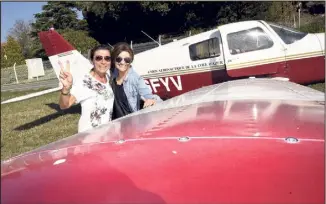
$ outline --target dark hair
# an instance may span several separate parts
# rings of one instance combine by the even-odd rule
[[[121,52],[125,51],[129,53],[131,57],[131,58],[133,62],[134,57],[134,53],[133,51],[127,43],[123,42],[120,42],[115,45],[114,46],[112,53],[112,59],[114,63],[116,61],[114,60],[118,57]],[[113,66],[115,65],[113,64],[112,64]]]
[[[90,53],[89,57],[90,55],[90,60],[93,60],[94,55],[96,51],[101,50],[108,50],[111,54],[111,50],[109,46],[104,44],[99,44],[101,45],[98,45],[91,49]]]

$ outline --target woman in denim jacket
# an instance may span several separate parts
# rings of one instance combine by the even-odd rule
[[[127,43],[121,42],[114,46],[112,53],[113,69],[112,67],[111,84],[112,88],[115,95],[115,99],[113,109],[113,118],[118,118],[124,116],[128,114],[136,111],[140,109],[140,100],[144,101],[143,109],[163,100],[157,95],[153,94],[149,86],[145,84],[145,82],[143,78],[137,74],[131,65],[134,57],[134,53]]]

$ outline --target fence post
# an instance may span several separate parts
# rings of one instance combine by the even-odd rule
[[[294,21],[294,25],[293,23],[294,28],[298,27],[296,25],[296,19],[295,18],[296,14],[294,13],[293,17]]]
[[[299,17],[298,21],[299,27],[300,29],[300,7],[298,10],[299,15],[298,19]]]
[[[14,71],[15,76],[16,80],[17,85],[19,82],[17,77],[16,68],[15,70],[16,61],[13,66],[14,70]]]

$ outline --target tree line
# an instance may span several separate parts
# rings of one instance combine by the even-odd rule
[[[185,33],[191,31],[192,34],[212,28],[222,24],[245,20],[253,20],[258,19],[276,22],[293,22],[300,8],[301,12],[315,15],[324,13],[325,6],[325,2],[299,2],[295,1],[279,2],[207,2],[183,1],[155,2],[151,1],[129,2],[95,2],[86,2],[82,1],[72,2],[53,2],[51,1],[42,7],[42,12],[34,14],[35,22],[27,22],[23,20],[18,20],[9,33],[9,36],[6,43],[1,46],[1,68],[5,67],[12,66],[14,59],[17,64],[24,63],[24,59],[38,57],[47,58],[38,38],[38,32],[47,30],[52,27],[61,34],[78,50],[85,53],[89,48],[100,43],[109,44],[114,44],[119,41],[125,41],[129,43],[131,40],[138,43],[148,41],[148,38],[140,31],[143,31],[156,38],[160,35],[172,33]],[[81,11],[84,19],[78,19],[77,11]]]

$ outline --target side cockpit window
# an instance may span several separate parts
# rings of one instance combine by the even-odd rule
[[[238,54],[243,53],[254,51],[271,48],[273,46],[273,42],[271,38],[262,29],[258,27],[250,29],[236,32],[227,34],[227,40],[230,54],[234,55]]]
[[[283,42],[287,44],[291,44],[301,39],[307,35],[307,33],[301,32],[294,29],[272,23],[268,23],[270,26],[277,34],[283,41]]]
[[[193,44],[189,46],[189,52],[191,60],[196,61],[194,60],[198,60],[216,57],[220,56],[220,52],[219,39],[217,38],[213,38]]]

